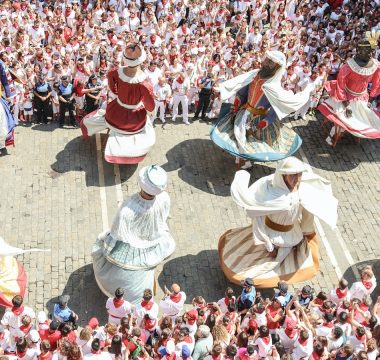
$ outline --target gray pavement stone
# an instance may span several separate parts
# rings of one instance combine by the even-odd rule
[[[57,296],[64,292],[72,296],[71,307],[81,316],[83,323],[94,315],[105,321],[105,298],[99,290],[93,277],[90,252],[97,234],[102,231],[102,222],[95,138],[85,142],[80,138],[80,130],[59,129],[54,125],[35,125],[31,128],[16,127],[16,147],[9,149],[10,156],[0,157],[0,169],[3,189],[0,193],[0,218],[4,220],[1,234],[10,244],[24,248],[36,247],[52,249],[47,253],[33,253],[20,256],[28,273],[29,281],[26,302],[39,309],[46,308],[50,311]],[[185,126],[180,119],[175,123],[169,122],[164,126],[156,124],[157,144],[145,161],[137,167],[120,166],[121,184],[124,198],[138,190],[137,181],[138,169],[148,164],[161,164],[169,173],[168,190],[172,203],[170,227],[178,247],[171,258],[157,268],[158,300],[162,294],[162,287],[177,281],[187,293],[190,301],[193,296],[201,294],[210,302],[221,297],[228,283],[220,269],[217,251],[218,239],[227,229],[246,225],[250,222],[243,210],[236,206],[229,195],[229,188],[235,172],[234,159],[213,144],[208,137],[210,125],[198,122]],[[317,120],[291,122],[304,139],[303,149],[310,163],[320,175],[331,180],[335,194],[339,200],[339,229],[346,244],[359,268],[371,262],[380,277],[380,248],[377,236],[380,219],[380,184],[378,178],[380,162],[380,143],[376,141],[363,141],[359,146],[347,135],[334,151],[325,142]],[[320,244],[321,266],[319,274],[310,282],[315,289],[327,290],[337,283],[337,279],[325,248]],[[109,222],[117,208],[112,165],[104,163]],[[251,171],[254,180],[273,172],[275,164],[256,164]],[[341,269],[349,275],[351,269]]]

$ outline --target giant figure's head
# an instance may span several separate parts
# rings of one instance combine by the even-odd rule
[[[136,67],[142,64],[146,59],[146,53],[143,47],[140,45],[136,43],[128,43],[126,47],[123,56],[123,64],[128,67],[132,67],[130,68]]]
[[[285,56],[282,52],[278,51],[266,51],[265,56],[258,74],[262,79],[266,80],[272,78],[277,72],[278,71],[286,66],[286,60]]]

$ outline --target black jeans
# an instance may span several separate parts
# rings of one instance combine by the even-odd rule
[[[60,113],[59,120],[59,125],[62,126],[64,125],[66,111],[68,111],[71,125],[75,125],[76,123],[75,119],[74,106],[74,101],[72,101],[65,103],[61,101],[59,103],[59,109]]]
[[[198,117],[200,112],[202,112],[202,118],[204,118],[206,114],[206,112],[210,104],[211,97],[211,93],[209,94],[205,94],[201,92],[199,95],[199,100],[197,108],[195,112],[195,118]]]

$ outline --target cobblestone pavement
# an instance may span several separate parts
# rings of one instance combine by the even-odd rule
[[[246,225],[248,221],[243,210],[235,206],[228,193],[235,170],[234,159],[215,146],[208,138],[210,124],[197,122],[186,127],[179,118],[176,123],[156,124],[157,143],[152,152],[140,166],[114,166],[103,161],[98,151],[95,137],[86,143],[81,139],[79,130],[70,128],[60,129],[55,125],[20,126],[16,128],[16,147],[8,150],[9,155],[0,157],[0,169],[2,188],[0,199],[1,236],[10,244],[24,248],[35,247],[51,249],[51,252],[26,254],[21,257],[29,276],[27,302],[38,309],[50,308],[58,295],[64,292],[72,296],[70,307],[79,313],[83,322],[95,314],[103,320],[105,298],[97,288],[92,271],[90,251],[97,234],[110,224],[122,198],[137,191],[137,174],[140,167],[154,163],[162,165],[169,173],[168,191],[172,201],[170,227],[178,246],[173,256],[157,269],[160,296],[163,286],[176,281],[184,288],[190,300],[194,295],[201,294],[209,301],[219,299],[228,283],[218,265],[217,246],[218,238],[227,229]],[[348,136],[333,151],[324,141],[318,120],[292,122],[304,139],[303,154],[318,173],[332,181],[334,191],[340,202],[338,227],[342,241],[346,244],[350,261],[343,262],[345,254],[333,237],[327,236],[339,264],[339,270],[352,280],[357,267],[349,268],[354,263],[359,266],[372,263],[380,276],[379,216],[380,184],[379,179],[380,141],[363,141],[359,146]],[[337,281],[337,273],[325,248],[321,243],[321,271],[311,282],[316,289],[330,289]],[[253,178],[257,179],[273,172],[273,164],[257,164],[251,171]],[[100,186],[103,181],[98,165],[104,172],[104,186]]]

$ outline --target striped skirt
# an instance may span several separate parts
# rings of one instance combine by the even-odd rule
[[[271,288],[277,286],[278,281],[283,280],[290,284],[306,281],[316,275],[319,268],[319,253],[317,236],[308,241],[303,241],[294,247],[286,247],[278,248],[278,252],[276,258],[270,257],[263,242],[254,239],[252,235],[252,225],[243,228],[231,229],[224,233],[219,240],[218,249],[221,267],[224,273],[229,280],[234,283],[239,284],[246,278],[253,278],[254,285],[259,288]]]

